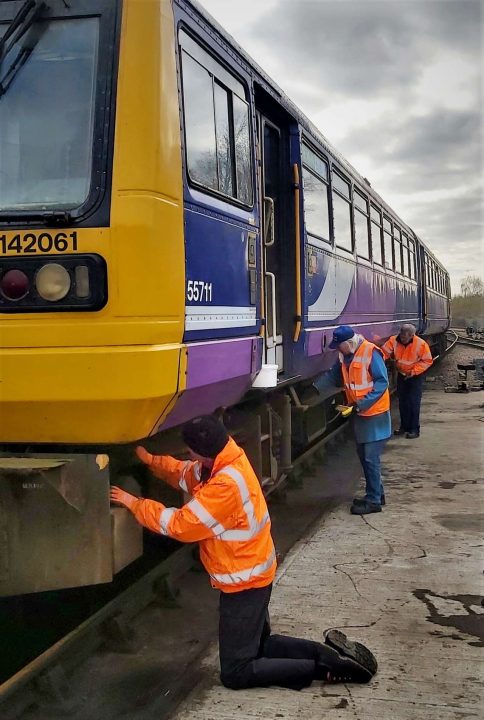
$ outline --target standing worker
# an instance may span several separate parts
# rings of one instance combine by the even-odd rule
[[[276,558],[267,506],[258,480],[244,452],[229,436],[221,421],[213,416],[201,416],[185,424],[182,429],[182,436],[189,449],[191,460],[183,462],[168,456],[154,456],[142,447],[136,449],[139,459],[147,465],[155,476],[166,480],[169,484],[190,494],[193,498],[181,508],[167,507],[153,500],[137,498],[114,486],[111,490],[111,499],[129,509],[140,523],[151,530],[184,542],[200,542],[200,560],[209,574],[212,586],[220,590],[219,645],[222,684],[231,689],[275,685],[299,690],[310,685],[314,679],[331,681],[368,682],[377,670],[377,663],[371,652],[362,644],[350,641],[343,633],[332,629],[327,633],[324,643],[271,634],[268,609],[276,566]]]
[[[357,453],[363,468],[366,484],[365,496],[354,498],[350,513],[358,515],[380,512],[385,502],[385,496],[380,469],[380,457],[385,444],[391,433],[390,401],[387,370],[380,349],[353,330],[350,326],[339,326],[334,331],[330,349],[339,349],[339,358],[332,368],[318,377],[313,384],[320,393],[332,387],[344,387],[347,401],[355,410],[352,414]]]
[[[420,410],[423,382],[423,374],[432,364],[433,360],[429,346],[424,340],[416,335],[416,329],[414,325],[407,323],[402,325],[398,335],[390,337],[388,341],[381,347],[385,359],[394,359],[398,370],[397,389],[401,422],[399,429],[394,431],[396,436],[404,435],[408,439],[417,439],[420,434]]]

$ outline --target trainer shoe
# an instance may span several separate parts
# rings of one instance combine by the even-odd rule
[[[394,430],[393,434],[396,436],[401,436],[406,434],[406,432],[404,429],[400,428],[398,430]]]
[[[374,673],[371,672],[370,668],[348,657],[340,655],[336,650],[333,658],[329,660],[325,658],[316,661],[314,675],[314,679],[334,683],[342,682],[361,683],[368,683],[372,678]]]
[[[377,672],[378,666],[377,660],[371,651],[361,643],[349,639],[344,632],[334,629],[330,629],[326,634],[325,639],[325,643],[337,650],[339,654],[352,659],[368,669],[373,675]]]
[[[353,499],[353,504],[356,505],[360,505],[366,502],[366,497],[358,497],[358,496]],[[385,496],[383,493],[381,496],[381,500],[380,502],[381,506],[385,506],[386,505],[386,501]]]
[[[419,433],[411,432],[407,432],[405,435],[406,439],[415,439],[419,438]]]
[[[368,514],[372,513],[381,512],[382,509],[381,504],[372,503],[365,499],[361,504],[353,504],[350,509],[351,514],[360,515]]]

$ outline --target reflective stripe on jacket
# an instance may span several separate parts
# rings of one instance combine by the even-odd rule
[[[418,375],[424,372],[431,366],[433,361],[430,349],[427,343],[421,338],[415,335],[409,343],[405,345],[399,341],[396,335],[390,337],[381,349],[386,359],[395,358],[397,370],[408,375]]]
[[[376,345],[364,339],[354,354],[353,358],[348,367],[344,362],[343,356],[340,354],[341,369],[346,396],[349,403],[355,404],[367,395],[373,390],[374,386],[373,380],[370,369],[373,351],[381,351]],[[360,416],[370,416],[380,414],[389,410],[390,406],[390,399],[388,387],[381,397],[368,409],[359,413]]]
[[[276,569],[276,556],[270,530],[271,524],[266,502],[258,480],[244,452],[233,440],[229,439],[228,443],[216,458],[209,479],[201,483],[201,464],[197,462],[183,462],[167,456],[154,456],[150,468],[155,475],[190,494],[193,498],[181,508],[167,507],[153,500],[139,499],[131,510],[139,522],[152,530],[183,542],[200,542],[200,559],[210,576],[212,585],[226,592],[234,592],[251,588],[264,587],[272,582]]]

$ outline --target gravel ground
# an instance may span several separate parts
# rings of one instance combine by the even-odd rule
[[[428,389],[442,390],[447,386],[455,386],[457,383],[457,364],[472,364],[474,359],[479,358],[484,359],[484,350],[477,348],[473,348],[469,346],[456,344],[453,349],[448,352],[445,357],[434,366],[428,373],[426,377],[426,385]]]

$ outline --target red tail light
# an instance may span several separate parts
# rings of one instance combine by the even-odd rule
[[[17,269],[12,269],[4,273],[0,281],[0,290],[3,296],[8,300],[15,301],[24,298],[28,293],[30,284],[28,276],[23,272]]]

